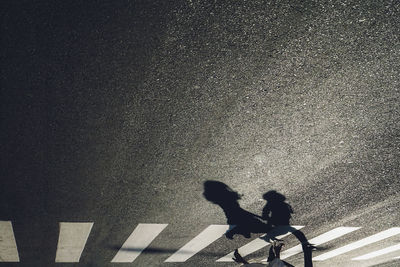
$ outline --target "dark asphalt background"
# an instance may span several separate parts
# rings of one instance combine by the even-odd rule
[[[282,192],[296,211],[291,223],[305,226],[304,233],[310,238],[339,226],[363,226],[361,230],[327,244],[326,249],[335,248],[391,227],[400,226],[399,198],[400,112],[399,106],[400,18],[400,1],[190,1],[2,1],[1,16],[1,88],[1,159],[0,219],[13,221],[21,263],[2,263],[0,266],[54,266],[59,222],[95,222],[79,264],[56,264],[59,266],[236,266],[231,263],[215,263],[216,259],[249,241],[237,236],[233,241],[222,238],[185,263],[162,263],[166,258],[209,225],[227,223],[222,210],[202,197],[203,182],[210,179],[222,181],[244,195],[240,203],[244,208],[260,215],[263,205],[262,194],[272,189]],[[166,223],[170,224],[152,243],[153,253],[143,253],[133,264],[114,264],[108,263],[138,223]],[[398,252],[365,262],[350,262],[351,257],[397,243],[400,237],[395,237],[314,266],[384,266],[399,266],[399,261],[390,261]],[[301,266],[302,256],[297,255],[287,261]],[[265,249],[253,255],[263,257],[268,253]],[[289,237],[289,247],[297,242]]]

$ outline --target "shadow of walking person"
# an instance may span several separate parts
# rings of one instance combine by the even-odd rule
[[[274,190],[271,190],[264,194],[263,197],[267,202],[263,209],[262,214],[262,219],[267,220],[269,225],[276,226],[289,225],[290,223],[291,215],[293,211],[292,207],[287,203],[285,202],[286,198],[285,196],[279,193]]]
[[[251,233],[266,233],[270,228],[269,226],[260,220],[260,216],[254,214],[241,208],[238,201],[241,197],[238,193],[234,191],[227,185],[218,181],[209,180],[204,183],[204,197],[209,201],[220,206],[223,210],[227,219],[227,224],[233,226],[224,235],[231,240],[235,234],[240,234],[249,239]]]
[[[286,202],[286,197],[274,190],[271,190],[264,194],[263,197],[267,202],[263,209],[261,218],[268,221],[268,226],[273,229],[261,238],[270,243],[272,240],[276,240],[276,237],[290,232],[300,241],[304,254],[304,267],[312,267],[312,251],[316,247],[309,243],[304,233],[294,227],[290,226],[291,213],[293,215],[293,210],[291,206]]]

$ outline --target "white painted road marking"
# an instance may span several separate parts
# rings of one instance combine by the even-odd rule
[[[76,222],[59,222],[60,229],[55,260],[55,262],[79,262],[81,256],[92,228],[93,222],[78,223]],[[139,224],[137,226],[119,250],[111,262],[133,262],[165,228],[169,224]],[[165,262],[184,262],[217,240],[228,230],[235,227],[232,225],[209,225],[208,227],[168,258]],[[394,227],[315,257],[313,261],[323,261],[385,239],[400,234],[400,227]],[[11,221],[0,221],[0,262],[18,262],[20,261],[16,242]],[[304,226],[285,226],[276,228],[243,246],[239,248],[239,252],[244,256],[248,255],[269,245],[269,241],[275,239],[281,239],[300,229]],[[357,230],[362,227],[338,227],[309,240],[310,243],[317,246],[335,239]],[[381,249],[353,258],[351,259],[354,261],[366,260],[390,253],[400,251],[400,244],[397,244]],[[301,244],[281,252],[281,258],[285,259],[294,255],[302,252]],[[232,262],[233,252],[232,252],[217,260],[217,262]],[[391,259],[400,259],[399,255]]]
[[[203,231],[201,233],[191,240],[176,252],[168,258],[165,262],[184,262],[191,257],[218,239],[229,229],[230,225],[210,225]]]
[[[114,257],[111,262],[133,262],[141,253],[144,249],[148,247],[153,240],[163,231],[168,224],[138,224],[138,225],[131,234]]]
[[[325,243],[332,240],[340,237],[356,230],[360,229],[360,227],[338,227],[314,238],[309,240],[309,243],[314,245],[317,246]],[[281,255],[281,259],[285,259],[302,252],[302,248],[301,244],[291,248],[287,250],[282,251]]]
[[[298,230],[304,227],[305,226],[284,226],[282,227],[278,227],[272,230],[267,234],[264,234],[258,238],[239,248],[238,250],[239,252],[243,257],[252,253],[260,249],[261,249],[270,244],[270,243],[266,241],[266,240],[262,238],[268,237],[272,238],[274,237],[278,239],[281,239],[290,234],[293,230]],[[233,253],[235,252],[232,252],[217,260],[217,262],[232,262],[233,260]],[[285,234],[280,234],[283,233]]]
[[[391,246],[383,249],[366,254],[352,259],[353,260],[365,260],[373,258],[379,256],[383,255],[396,251],[400,250],[400,244],[396,244],[396,245]]]
[[[19,257],[16,243],[15,239],[12,225],[11,221],[0,221],[0,262],[19,262]]]
[[[350,244],[344,246],[318,256],[312,259],[315,261],[322,261],[345,253],[362,247],[382,240],[398,234],[400,234],[400,229],[399,227],[395,227],[378,233]]]
[[[93,222],[80,223],[72,222],[60,222],[60,230],[55,262],[79,262],[81,255],[93,225]]]

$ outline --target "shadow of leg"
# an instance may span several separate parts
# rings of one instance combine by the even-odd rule
[[[307,267],[313,267],[312,258],[312,249],[315,248],[311,245],[307,244],[303,244],[302,247],[303,247],[304,259],[304,266]]]
[[[242,235],[246,238],[250,238],[250,232],[248,228],[244,226],[240,225],[237,225],[237,226],[228,230],[225,234],[225,236],[229,239],[233,239],[234,235],[238,234]]]
[[[304,266],[307,267],[311,267],[313,266],[312,261],[312,250],[314,247],[308,241],[304,233],[299,230],[295,230],[297,231],[292,232],[300,242],[302,245],[303,252],[304,256]]]
[[[301,244],[309,244],[307,239],[303,232],[302,232],[299,230],[295,230],[291,233],[300,241]]]

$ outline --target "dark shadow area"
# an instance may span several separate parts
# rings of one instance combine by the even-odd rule
[[[291,232],[299,240],[301,244],[309,244],[307,239],[304,234],[300,231],[290,226],[291,213],[293,215],[293,209],[289,204],[285,202],[286,198],[285,196],[279,193],[274,190],[271,190],[264,194],[263,197],[267,202],[263,209],[261,218],[266,221],[270,228],[273,228],[273,230]],[[265,240],[268,241],[268,233],[265,237]],[[286,234],[284,233],[278,233],[281,234]]]
[[[267,242],[282,241],[277,238],[288,233],[292,233],[300,242],[302,246],[304,255],[304,267],[312,267],[312,250],[317,249],[313,245],[309,243],[304,233],[290,225],[291,214],[294,212],[292,208],[286,201],[285,196],[273,190],[267,192],[262,196],[267,202],[262,211],[262,216],[254,214],[241,208],[238,201],[241,199],[241,195],[237,192],[233,190],[227,185],[218,181],[209,180],[204,183],[204,197],[209,201],[220,206],[224,212],[227,219],[227,224],[233,225],[225,234],[227,238],[232,239],[235,234],[240,234],[249,239],[251,233],[266,233],[261,238]]]
[[[265,193],[263,197],[267,202],[263,209],[261,218],[267,221],[267,224],[273,229],[261,238],[269,242],[274,239],[278,236],[286,234],[290,232],[298,239],[302,246],[303,251],[304,255],[304,267],[312,267],[312,250],[317,248],[309,243],[306,237],[303,232],[291,226],[290,225],[290,220],[294,211],[290,205],[286,201],[286,197],[282,194],[274,190],[272,190]]]
[[[149,247],[144,249],[131,247],[127,248],[121,248],[121,246],[115,245],[113,246],[109,246],[109,248],[115,251],[139,252],[140,252],[144,254],[159,254],[168,253],[172,254],[178,251],[178,249],[170,249],[154,247]],[[224,256],[220,253],[207,252],[203,252],[199,251],[201,252],[196,253],[196,255],[219,257]],[[194,252],[190,251],[182,251],[182,250],[179,252],[183,253],[191,254]]]
[[[233,191],[230,187],[223,183],[218,181],[213,181],[209,180],[204,183],[204,191],[203,196],[209,201],[220,206],[224,212],[227,219],[227,224],[236,226],[227,231],[226,236],[227,238],[232,239],[235,234],[239,234],[245,236],[243,237],[249,238],[251,233],[266,233],[272,228],[265,223],[261,221],[261,217],[257,215],[247,211],[241,208],[238,201],[241,197],[237,192]]]
[[[263,207],[262,218],[265,220],[267,220],[269,225],[277,226],[282,225],[289,225],[290,223],[291,215],[293,211],[292,207],[287,203],[285,202],[286,198],[285,196],[279,193],[274,190],[272,190],[265,193],[263,197],[267,202],[264,208]]]

